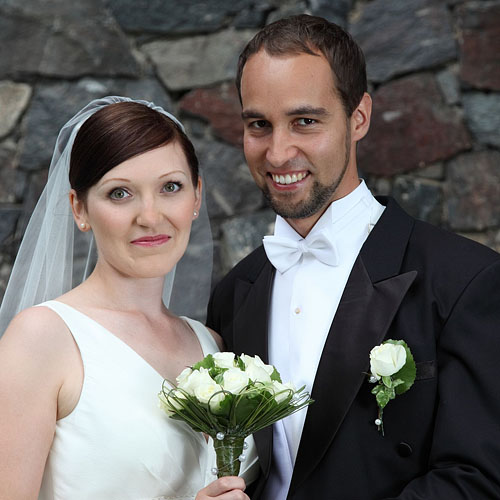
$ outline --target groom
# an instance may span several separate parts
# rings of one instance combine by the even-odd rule
[[[364,57],[359,47],[341,28],[320,18],[302,15],[269,24],[251,40],[240,56],[237,84],[241,96],[245,155],[252,175],[277,215],[274,235],[264,238],[264,244],[241,262],[215,287],[208,309],[208,325],[223,335],[228,350],[261,356],[263,360],[276,365],[284,380],[311,389],[314,405],[255,435],[262,470],[252,498],[270,500],[370,500],[393,499],[418,500],[500,499],[500,255],[485,247],[411,218],[389,197],[374,198],[356,171],[356,143],[366,135],[370,126],[371,100],[367,93]],[[384,436],[376,427],[377,405],[368,378],[370,349],[388,339],[404,340],[412,351],[417,367],[416,381],[409,391],[390,401],[384,411]]]

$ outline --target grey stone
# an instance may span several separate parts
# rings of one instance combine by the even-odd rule
[[[2,205],[0,208],[0,244],[4,244],[14,235],[17,223],[22,213],[22,207],[18,205]]]
[[[237,60],[240,52],[256,32],[252,30],[245,30],[237,31],[229,29],[211,35],[199,36],[168,41],[156,41],[143,45],[142,49],[152,60],[156,66],[160,78],[169,90],[179,90],[208,85],[235,78]]]
[[[414,174],[417,177],[436,180],[440,180],[444,179],[445,175],[445,170],[443,162],[439,162],[434,164],[423,167],[415,171]]]
[[[15,160],[16,159],[17,145],[13,140],[8,139],[0,144],[0,203],[15,203],[18,181],[18,173]]]
[[[242,9],[236,16],[233,22],[233,26],[237,29],[259,28],[264,25],[268,14],[273,8],[270,3],[264,1],[262,2],[255,2],[249,7]]]
[[[208,211],[211,218],[218,217],[227,217],[259,209],[262,205],[262,196],[260,191],[256,186],[246,165],[243,153],[240,149],[221,143],[202,139],[194,139],[194,143],[204,177]]]
[[[21,83],[16,83],[9,81],[1,81],[0,86],[0,139],[10,133],[17,123],[19,118],[25,110],[31,95],[31,88],[29,85]]]
[[[473,135],[479,142],[493,146],[500,147],[500,93],[492,93],[488,94],[479,92],[464,93],[463,100],[467,123]]]
[[[87,74],[134,77],[139,76],[139,67],[131,52],[131,46],[104,5],[103,0],[87,0],[83,2],[68,2],[64,0],[26,0],[19,2],[12,0],[4,0],[0,5],[0,76],[5,75],[11,76],[36,74],[53,77],[66,77],[73,78]]]
[[[437,73],[436,78],[439,85],[444,96],[446,103],[450,105],[458,104],[461,101],[460,86],[457,76],[455,72],[449,69],[446,69]]]
[[[460,46],[460,75],[463,82],[472,87],[481,89],[500,90],[500,52],[498,48],[500,44],[500,1],[494,0],[492,1],[470,1],[456,9],[458,21],[457,26],[460,35],[458,39]]]
[[[379,195],[386,196],[392,194],[392,178],[374,176],[370,175],[366,175],[362,174],[359,178],[364,178],[368,188],[372,191],[373,195]]]
[[[58,133],[61,127],[78,111],[94,99],[108,95],[124,95],[129,97],[150,100],[168,110],[171,106],[170,98],[156,81],[149,79],[138,81],[133,81],[121,79],[107,79],[99,80],[86,78],[76,82],[62,82],[41,84],[35,88],[33,98],[24,120],[24,125],[26,132],[20,160],[20,168],[31,170],[48,167]]]
[[[195,34],[213,32],[227,25],[232,17],[243,11],[258,10],[259,3],[252,0],[217,0],[216,5],[212,2],[197,0],[184,0],[180,3],[176,0],[109,0],[108,3],[115,17],[124,30],[136,33],[175,34]]]
[[[480,231],[490,228],[498,227],[500,223],[500,152],[489,150],[467,153],[459,156],[449,163],[448,168],[445,203],[450,227],[455,230],[462,231]]]
[[[283,0],[275,3],[278,7],[278,9],[271,12],[267,19],[266,24],[270,24],[273,22],[283,18],[304,13],[311,13],[308,9],[305,1],[289,0]]]
[[[393,188],[393,196],[409,214],[417,218],[439,226],[442,222],[443,202],[443,194],[441,185],[437,183],[407,176],[399,176],[395,178]]]
[[[275,214],[271,209],[266,209],[255,213],[233,218],[222,224],[221,250],[225,267],[224,272],[228,271],[249,253],[262,244],[262,238],[266,235],[273,234],[274,228]]]
[[[450,14],[445,4],[439,0],[374,0],[363,6],[361,13],[350,26],[350,31],[363,49],[366,57],[368,78],[376,82],[384,82],[398,75],[435,66],[456,58],[457,54]]]
[[[310,0],[309,2],[311,15],[322,17],[343,27],[347,27],[348,17],[353,1],[351,0]]]
[[[381,175],[392,175],[427,166],[452,157],[461,151],[469,149],[471,145],[471,139],[458,109],[446,105],[434,76],[426,73],[412,75],[392,81],[380,86],[373,95],[373,112],[371,118],[371,127],[367,136],[358,145],[358,162],[363,172]]]

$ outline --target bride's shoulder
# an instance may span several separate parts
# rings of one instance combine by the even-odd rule
[[[42,304],[42,305],[28,308],[22,311],[15,316],[9,325],[2,338],[3,341],[15,345],[29,347],[33,349],[38,349],[41,347],[47,347],[58,350],[57,346],[64,347],[63,337],[67,337],[67,328],[64,322],[56,312]]]

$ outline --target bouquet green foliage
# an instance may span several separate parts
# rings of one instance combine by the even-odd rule
[[[238,475],[241,461],[245,458],[243,451],[245,437],[313,403],[304,387],[296,390],[291,383],[283,384],[280,375],[274,366],[265,364],[258,356],[253,357],[243,354],[239,357],[229,351],[207,355],[204,359],[193,366],[183,370],[176,380],[177,386],[165,381],[159,395],[162,407],[169,417],[186,422],[196,431],[202,432],[213,437],[217,460],[217,476]]]

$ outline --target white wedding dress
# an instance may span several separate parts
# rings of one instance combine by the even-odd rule
[[[65,321],[79,348],[84,366],[84,380],[79,402],[71,414],[57,421],[55,434],[44,472],[39,500],[192,500],[200,489],[215,479],[211,471],[215,464],[215,455],[211,440],[207,443],[203,435],[195,432],[186,424],[169,418],[159,406],[158,394],[162,388],[163,377],[128,345],[91,318],[69,306],[57,301],[50,301],[42,304],[56,312]],[[208,330],[199,322],[185,318],[199,339],[204,355],[218,351],[217,345]],[[247,460],[242,464],[242,475],[248,483],[256,477],[258,465],[252,438],[248,438]]]

